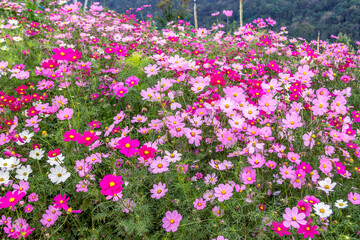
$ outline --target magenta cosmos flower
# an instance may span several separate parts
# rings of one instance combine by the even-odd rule
[[[216,187],[214,188],[215,192],[214,196],[217,197],[219,202],[223,202],[224,200],[228,200],[233,194],[233,187],[231,185],[227,184],[219,184],[218,187]]]
[[[312,219],[308,219],[310,220],[304,225],[300,225],[300,226],[297,232],[299,233],[297,234],[302,234],[304,238],[313,238],[315,234],[316,235],[320,233],[317,231],[318,227],[319,226],[314,225],[313,227],[312,224],[313,220]]]
[[[298,224],[304,225],[307,223],[305,219],[306,215],[303,213],[299,213],[299,209],[296,207],[291,208],[293,209],[287,208],[285,210],[285,214],[283,214],[283,217],[285,220],[283,224],[284,224],[284,226],[288,228],[288,227],[292,226],[297,229],[301,226]]]
[[[123,85],[123,82],[122,84],[118,84],[113,90],[114,94],[119,97],[124,97],[127,92],[128,92],[128,88]]]
[[[145,145],[144,145],[139,149],[139,153],[140,157],[144,158],[146,160],[150,159],[155,157],[155,154],[154,154],[156,150],[153,148],[149,147]]]
[[[5,197],[0,197],[0,209],[2,208],[6,208],[15,206],[26,194],[25,192],[21,192],[17,190],[13,192],[9,191],[6,193]]]
[[[169,231],[176,232],[180,222],[182,219],[181,213],[180,215],[177,211],[177,210],[172,211],[174,212],[167,211],[169,212],[166,212],[165,216],[162,221],[163,221],[163,225],[162,226],[165,230],[167,232],[171,232]]]
[[[103,195],[112,196],[121,192],[123,188],[120,186],[125,182],[121,181],[122,177],[121,176],[107,175],[100,181],[101,192]]]
[[[66,132],[64,133],[64,137],[63,141],[65,142],[72,141],[77,141],[81,138],[81,134],[80,133],[76,133],[78,132],[74,129],[72,129],[68,132]]]
[[[69,197],[67,197],[65,193],[63,196],[60,194],[59,194],[55,197],[54,198],[54,202],[52,203],[56,209],[57,208],[60,209],[66,207],[68,203],[67,203],[69,199]]]
[[[130,77],[125,80],[125,84],[130,88],[138,84],[139,80],[140,79],[135,76],[132,76]]]
[[[292,234],[287,230],[290,228],[285,227],[283,223],[284,222],[278,223],[277,221],[273,221],[272,226],[273,224],[273,228],[269,228],[271,229],[281,237],[284,235],[288,235]]]
[[[133,140],[132,141],[130,137],[125,137],[118,141],[117,148],[121,150],[118,151],[123,154],[127,157],[132,157],[136,153],[139,151],[135,148],[139,146],[139,142],[137,139]]]

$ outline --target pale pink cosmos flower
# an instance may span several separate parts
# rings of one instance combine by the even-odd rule
[[[308,222],[305,219],[306,215],[303,213],[299,213],[299,209],[296,207],[291,208],[293,209],[287,208],[285,210],[285,214],[283,214],[283,217],[285,220],[283,224],[284,226],[288,228],[291,226],[297,229],[301,226],[298,224],[304,225]]]
[[[67,108],[63,109],[65,110],[59,110],[59,111],[56,116],[58,116],[56,117],[60,120],[70,120],[72,118],[73,114],[73,109]]]
[[[242,109],[242,110],[244,117],[248,119],[254,119],[258,116],[259,112],[256,106],[250,105],[247,106]]]
[[[150,169],[151,167],[152,173],[154,173],[155,174],[164,172],[169,171],[168,166],[169,166],[169,162],[166,162],[168,161],[162,159],[161,157],[157,157],[156,160],[154,160],[150,165]]]
[[[176,162],[180,160],[181,160],[181,157],[183,155],[176,150],[172,153],[168,152],[170,151],[165,151],[166,156],[165,154],[164,159],[165,160],[169,162]]]
[[[346,101],[345,97],[341,96],[337,96],[334,100],[331,105],[331,110],[335,111],[337,113],[342,114],[346,112],[346,108],[345,104],[347,103],[347,99]]]
[[[309,132],[305,134],[304,134],[302,138],[303,138],[304,142],[305,147],[306,146],[309,146],[311,150],[315,144],[315,140],[314,139],[315,135],[313,135],[313,132]]]
[[[302,126],[304,124],[301,121],[301,116],[297,113],[287,113],[286,115],[286,119],[282,119],[285,128],[295,129]]]
[[[43,120],[41,119],[39,119],[37,115],[35,116],[31,117],[33,118],[27,119],[25,120],[26,124],[25,126],[28,127],[34,127],[34,129],[39,127],[38,123]]]
[[[147,77],[149,77],[153,75],[156,75],[160,69],[160,68],[156,66],[158,65],[153,64],[155,65],[151,65],[151,64],[149,65],[144,68],[145,72],[147,75]]]
[[[205,181],[203,182],[207,185],[211,184],[214,185],[216,184],[217,180],[216,174],[214,173],[210,174],[212,175],[208,174],[206,175],[204,179]]]

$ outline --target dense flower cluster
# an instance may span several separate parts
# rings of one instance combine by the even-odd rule
[[[83,12],[81,3],[70,4],[66,1],[44,2],[44,9],[31,11],[23,4],[6,0],[0,3],[0,10],[9,14],[0,24],[0,147],[0,192],[1,226],[6,237],[15,238],[84,239],[99,239],[106,236],[141,239],[151,235],[156,239],[235,239],[257,237],[273,239],[289,235],[295,239],[316,237],[333,238],[343,235],[359,238],[360,173],[359,108],[358,99],[359,56],[352,47],[339,43],[307,41],[301,38],[288,39],[285,26],[280,33],[265,29],[277,23],[272,19],[258,19],[234,30],[232,34],[225,34],[224,25],[218,24],[209,29],[195,29],[183,20],[169,23],[168,28],[160,31],[152,27],[151,15],[146,21],[138,21],[130,10],[122,16],[112,11],[105,12],[98,2]],[[223,10],[228,21],[233,10]]]

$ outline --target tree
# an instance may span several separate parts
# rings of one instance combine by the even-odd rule
[[[180,0],[180,2],[178,2],[174,0],[161,0],[161,2],[156,6],[161,9],[162,15],[162,16],[157,17],[157,19],[162,26],[162,27],[166,26],[167,23],[179,19],[185,20],[188,16],[189,10],[189,1],[191,0]]]

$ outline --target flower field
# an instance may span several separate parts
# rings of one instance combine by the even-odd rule
[[[195,28],[183,20],[169,23],[166,29],[155,29],[151,14],[139,21],[131,11],[121,14],[103,8],[99,3],[95,3],[84,13],[82,4],[62,1],[36,3],[0,0],[0,237],[7,239],[214,239],[360,239],[360,129],[359,52],[341,43],[307,41],[301,38],[288,38],[285,26],[278,32],[272,30],[277,21],[270,19],[259,19],[226,33],[229,26],[218,24],[209,29]],[[233,11],[223,11],[229,20]],[[135,11],[146,11],[147,5]]]

